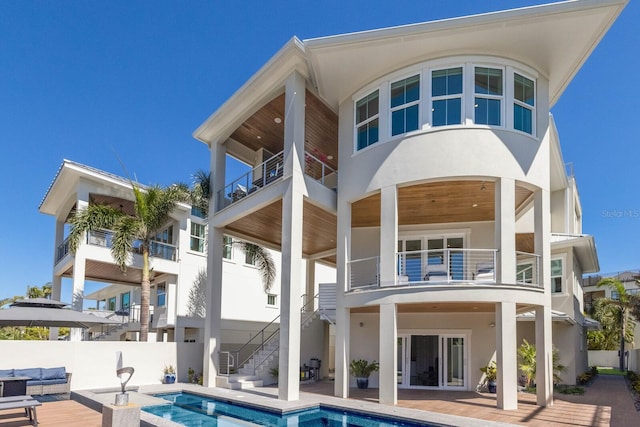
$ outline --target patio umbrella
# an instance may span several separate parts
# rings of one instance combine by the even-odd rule
[[[117,324],[121,322],[65,308],[68,304],[58,301],[41,298],[19,300],[11,304],[10,308],[0,310],[0,326],[28,326],[86,328],[96,325],[105,324]]]

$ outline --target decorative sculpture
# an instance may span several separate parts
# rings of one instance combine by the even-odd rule
[[[125,390],[127,384],[135,371],[133,367],[122,367],[122,353],[118,351],[116,354],[117,357],[116,374],[120,380],[121,384],[121,393],[116,395],[115,406],[124,406],[128,405],[129,397]],[[123,381],[123,375],[129,374],[127,378]]]

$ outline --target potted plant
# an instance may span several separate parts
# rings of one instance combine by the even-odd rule
[[[164,383],[167,384],[171,384],[175,383],[176,379],[176,375],[175,368],[171,365],[167,365],[169,366],[165,366],[163,370],[164,374]]]
[[[485,374],[485,382],[487,383],[488,391],[491,393],[496,393],[497,387],[496,383],[497,375],[497,367],[495,361],[491,361],[488,365],[479,369]]]
[[[378,362],[374,361],[370,363],[367,360],[362,359],[358,360],[352,360],[350,364],[350,372],[356,379],[358,389],[364,389],[368,388],[368,378],[372,372],[378,371],[379,366]]]

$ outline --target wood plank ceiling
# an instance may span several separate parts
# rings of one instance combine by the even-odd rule
[[[284,149],[285,94],[281,94],[263,106],[231,134],[231,138],[254,151],[264,148],[275,155]],[[307,90],[306,95],[305,124],[305,150],[321,160],[336,170],[338,166],[338,119],[336,114],[311,92]]]
[[[496,218],[494,214],[495,204],[495,186],[494,182],[476,181],[448,181],[422,184],[398,188],[398,219],[399,225],[431,224],[482,221],[492,221]],[[380,194],[378,193],[358,201],[352,205],[352,227],[376,227],[380,225]],[[516,210],[529,198],[532,192],[522,187],[516,186]]]

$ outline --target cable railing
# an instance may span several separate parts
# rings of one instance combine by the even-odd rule
[[[348,261],[349,290],[394,286],[435,284],[496,283],[497,278],[495,270],[497,253],[497,249],[475,249],[448,248],[440,249],[401,252],[397,252],[396,265],[397,272],[393,282],[389,283],[380,283],[380,257],[371,257]],[[530,286],[540,286],[539,273],[539,255],[522,252],[515,252],[516,272],[515,284]]]
[[[56,258],[55,262],[56,264],[66,256],[69,252],[69,237],[68,237],[64,239],[64,241],[59,245],[58,245],[56,253]]]
[[[305,152],[305,175],[312,177],[316,181],[330,189],[337,189],[337,171],[332,168],[324,162],[314,155],[308,152]]]
[[[270,356],[279,349],[279,345],[275,345],[268,353],[262,355],[258,354],[262,351],[279,336],[280,327],[279,325],[273,330],[269,330],[274,327],[280,318],[280,314],[270,322],[238,349],[230,351],[220,351],[219,366],[220,376],[228,376],[246,365],[249,361],[253,362],[251,367],[254,372],[268,360]],[[317,294],[310,300],[301,307],[301,314],[308,313],[307,308],[310,304],[312,306],[319,295]],[[315,315],[315,311],[311,311],[308,317],[301,321],[301,325],[304,325],[306,321]],[[307,295],[302,295],[303,299]]]

